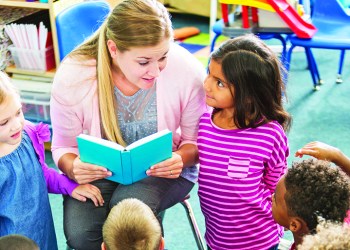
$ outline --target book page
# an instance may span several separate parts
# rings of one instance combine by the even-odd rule
[[[110,148],[114,148],[121,151],[124,151],[125,149],[124,147],[114,142],[110,141],[100,138],[83,134],[82,133],[79,137],[88,141],[90,141],[100,145],[103,145]]]
[[[164,129],[166,130],[163,130],[148,136],[141,139],[129,145],[124,149],[129,150],[130,150],[134,148],[139,146],[156,139],[165,135],[166,133],[167,135],[170,131],[168,129]]]

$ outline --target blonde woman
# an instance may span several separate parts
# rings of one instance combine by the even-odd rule
[[[81,184],[92,183],[100,188],[105,202],[103,206],[96,208],[90,202],[82,204],[64,196],[64,228],[68,245],[75,249],[100,249],[102,241],[102,226],[111,207],[126,198],[136,198],[147,204],[156,215],[180,201],[192,188],[196,180],[198,171],[195,165],[198,161],[196,141],[199,118],[205,110],[204,92],[202,86],[205,76],[205,69],[188,51],[173,43],[171,22],[164,6],[155,0],[126,0],[116,6],[96,33],[66,57],[56,73],[53,85],[51,103],[51,115],[53,132],[52,149],[54,159],[59,168],[72,179]],[[171,158],[153,166],[147,172],[148,178],[127,186],[106,180],[111,173],[103,167],[84,163],[80,161],[77,147],[76,136],[82,133],[104,138],[125,145],[158,131],[167,128],[173,132],[173,154]]]

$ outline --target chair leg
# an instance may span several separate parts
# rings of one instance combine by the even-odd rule
[[[205,250],[205,246],[204,241],[202,237],[197,223],[191,206],[188,200],[186,199],[181,202],[181,203],[185,210],[186,210],[186,214],[190,223],[192,231],[193,234],[197,244],[198,249],[201,250]]]
[[[341,50],[340,58],[339,63],[338,73],[336,81],[337,84],[338,82],[338,84],[343,82],[341,74],[342,74],[343,63],[345,56],[345,50]]]
[[[289,72],[290,68],[291,58],[292,52],[295,47],[294,45],[290,45],[292,46],[287,50],[286,55],[284,62],[284,66],[287,72]]]
[[[282,35],[280,34],[275,34],[274,37],[276,39],[280,40],[280,41],[282,44],[282,50],[280,59],[283,65],[285,64],[286,50],[287,52],[286,46],[287,48],[286,41]]]
[[[211,43],[210,49],[210,53],[214,51],[216,41],[220,35],[219,34],[215,34],[215,35]]]
[[[286,70],[286,62],[287,46],[285,38],[280,34],[274,34],[273,38],[277,39],[281,42],[282,46],[282,51],[280,56],[280,60],[282,65]],[[288,71],[287,73],[284,69],[282,72],[283,76],[284,84],[287,85],[288,79]]]
[[[319,90],[319,85],[321,85],[323,83],[320,77],[316,62],[312,53],[311,49],[306,47],[305,46],[305,51],[308,62],[309,68],[310,73],[313,81],[314,89],[315,90]]]

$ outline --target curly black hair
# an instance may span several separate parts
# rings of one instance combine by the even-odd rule
[[[285,185],[286,189],[285,200],[287,207],[289,216],[297,216],[305,221],[310,231],[313,232],[318,224],[318,217],[320,216],[326,220],[337,222],[342,222],[346,216],[347,209],[349,211],[350,192],[349,177],[337,167],[333,167],[329,162],[313,159],[308,159],[300,162],[293,162],[292,168],[290,168],[285,176]]]

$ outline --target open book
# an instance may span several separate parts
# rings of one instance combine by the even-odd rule
[[[172,157],[172,132],[168,130],[163,130],[141,139],[124,148],[124,147],[116,143],[89,135],[81,134],[77,137],[78,147],[81,161],[105,167],[112,172],[112,176],[108,177],[107,179],[126,185],[131,184],[144,178],[147,177],[146,172],[151,166]]]

